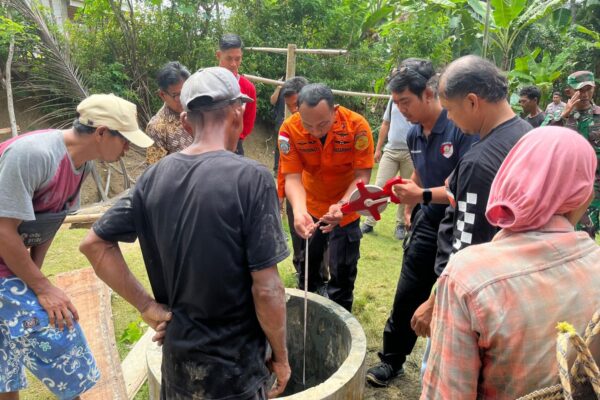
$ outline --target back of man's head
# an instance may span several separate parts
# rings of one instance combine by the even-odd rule
[[[448,99],[463,98],[472,93],[478,97],[490,103],[496,103],[506,99],[508,92],[508,85],[506,77],[492,62],[477,56],[469,55],[460,58],[451,63],[446,69],[441,78],[442,86],[440,95]]]
[[[325,100],[330,109],[334,109],[334,98],[333,93],[329,87],[324,84],[318,83],[305,85],[299,92],[297,103],[299,108],[305,103],[308,107],[312,108],[318,105],[321,101]]]
[[[284,97],[288,97],[300,93],[300,92],[304,86],[308,85],[308,80],[301,76],[296,76],[285,81],[281,89],[281,93]]]
[[[231,33],[227,33],[222,36],[219,41],[219,50],[226,51],[232,49],[240,49],[244,46],[242,40],[239,35]]]
[[[172,61],[165,64],[158,72],[156,77],[158,86],[161,90],[166,91],[169,87],[187,79],[191,75],[187,68],[180,63],[175,61]]]
[[[427,87],[433,85],[432,90],[437,94],[437,86],[436,73],[432,63],[428,60],[416,58],[409,58],[401,61],[388,86],[388,91],[395,93],[401,93],[408,89],[414,95],[421,97]]]
[[[538,104],[541,97],[541,92],[539,88],[535,86],[531,85],[533,86],[528,86],[521,89],[519,93],[519,96],[524,96],[528,98],[530,100],[535,100],[536,104],[537,102]]]

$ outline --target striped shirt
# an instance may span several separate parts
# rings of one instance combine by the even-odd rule
[[[556,324],[560,321],[569,321],[582,334],[594,311],[600,308],[600,247],[583,232],[575,232],[572,225],[563,217],[555,216],[538,231],[517,233],[501,230],[490,243],[472,246],[454,254],[439,280],[432,324],[432,346],[424,379],[421,399],[514,399],[537,389],[559,383],[556,356]]]

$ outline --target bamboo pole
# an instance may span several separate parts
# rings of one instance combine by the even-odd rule
[[[63,224],[87,224],[96,222],[103,214],[104,213],[96,213],[94,214],[82,214],[68,215],[63,222]]]
[[[337,95],[348,96],[360,97],[379,98],[387,99],[391,98],[391,95],[370,93],[359,92],[347,91],[332,89],[332,92]],[[252,75],[244,74],[245,77],[252,81],[266,84],[278,86],[283,85],[284,82],[280,80],[275,80],[267,78],[260,77]]]
[[[286,80],[290,79],[295,76],[296,66],[296,54],[295,56],[296,48],[296,44],[288,44],[287,52],[286,67]],[[291,111],[289,109],[286,104],[285,109],[285,117],[287,118],[291,115]]]
[[[13,98],[12,83],[11,71],[14,52],[15,42],[15,37],[16,36],[12,35],[10,41],[8,54],[6,64],[5,78],[5,82],[7,98],[7,106],[9,117],[11,129],[12,137],[16,137],[19,134],[16,121]]]
[[[301,54],[307,54],[330,55],[342,55],[347,54],[347,50],[339,49],[296,49],[295,52]],[[288,54],[288,48],[278,48],[256,47],[245,47],[244,50],[249,50],[253,51],[266,52],[281,54]]]

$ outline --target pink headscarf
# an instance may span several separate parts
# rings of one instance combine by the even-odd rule
[[[588,141],[575,131],[560,127],[541,127],[531,131],[521,138],[509,153],[500,168],[492,184],[486,212],[486,216],[490,224],[513,231],[526,231],[535,230],[546,224],[553,215],[561,215],[576,209],[587,201],[592,192],[597,162],[596,154]]]

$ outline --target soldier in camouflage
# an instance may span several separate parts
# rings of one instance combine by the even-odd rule
[[[567,103],[564,110],[561,115],[556,115],[549,123],[553,125],[560,125],[575,130],[585,137],[593,147],[600,162],[600,107],[600,106],[593,104],[593,98],[595,87],[595,82],[593,73],[589,71],[577,71],[568,76],[567,81],[568,86],[575,91]],[[579,227],[587,232],[594,239],[596,234],[600,229],[599,213],[600,211],[600,163],[596,171],[595,184],[595,197],[588,210],[580,222]]]

